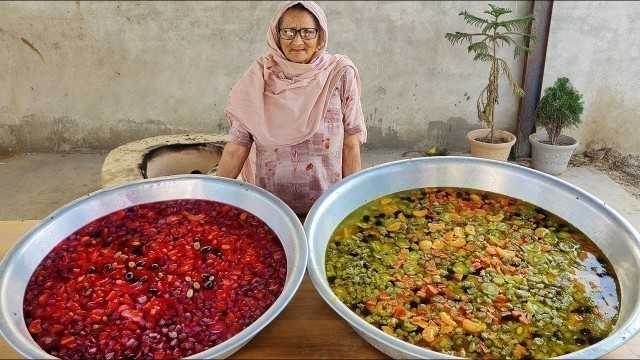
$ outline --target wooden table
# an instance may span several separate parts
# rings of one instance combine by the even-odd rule
[[[293,299],[283,311],[253,339],[230,358],[297,359],[325,358],[336,359],[384,359],[388,357],[363,340],[351,327],[328,306],[316,291],[308,276],[306,276]],[[0,258],[2,258],[10,248],[23,234],[36,225],[39,221],[0,221]],[[640,359],[640,334],[623,346],[603,357],[609,359]],[[0,359],[11,359],[22,358],[0,337]]]

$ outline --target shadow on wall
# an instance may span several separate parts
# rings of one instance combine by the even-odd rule
[[[80,148],[97,150],[112,149],[125,143],[155,136],[194,132],[192,129],[185,128],[153,119],[142,121],[135,121],[127,119],[115,120],[111,122],[100,124],[96,127],[90,127],[80,121],[67,117],[52,117],[36,114],[21,117],[17,124],[13,124],[0,126],[0,154],[6,154],[28,152],[49,152],[72,151]]]
[[[419,150],[425,150],[435,146],[441,149],[447,148],[449,151],[460,152],[465,152],[469,151],[469,146],[466,140],[466,134],[472,130],[482,128],[480,124],[472,124],[460,117],[452,117],[444,121],[430,121],[426,129],[417,126],[409,127],[404,134],[399,134],[396,128],[390,126],[385,129],[380,126],[373,126],[367,123],[368,140],[365,146],[368,149],[396,149]]]
[[[446,148],[451,151],[460,152],[465,152],[469,150],[469,146],[465,136],[469,131],[481,128],[483,127],[478,124],[471,124],[462,118],[458,117],[455,118],[451,117],[446,122],[442,121],[431,121],[427,129],[427,134],[433,141],[432,145],[436,145],[439,148]]]

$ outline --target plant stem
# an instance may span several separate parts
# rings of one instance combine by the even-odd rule
[[[493,56],[491,75],[490,84],[492,81],[494,85],[492,88],[492,96],[490,96],[491,106],[491,130],[490,132],[491,136],[490,140],[493,145],[494,139],[494,115],[495,97],[497,96],[498,88],[498,78],[499,74],[498,69],[498,65],[496,55],[496,27],[493,30],[492,44]],[[497,22],[498,17],[494,18]]]

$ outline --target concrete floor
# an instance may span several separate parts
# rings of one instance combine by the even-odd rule
[[[25,220],[42,219],[69,202],[101,188],[101,167],[108,152],[87,152],[68,154],[40,153],[22,154],[0,159],[0,220]],[[640,229],[640,199],[636,198],[602,172],[590,166],[570,167],[560,178],[583,189],[607,203],[629,221],[636,229]],[[403,151],[370,151],[364,150],[362,156],[364,168],[391,161],[405,159],[402,155]],[[410,156],[419,155],[411,152]]]

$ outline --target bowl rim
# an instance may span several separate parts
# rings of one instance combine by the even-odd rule
[[[0,263],[0,294],[6,294],[14,263],[21,250],[31,242],[45,228],[55,222],[63,221],[65,216],[69,211],[86,203],[103,194],[110,195],[147,186],[164,185],[181,182],[220,185],[230,188],[235,188],[238,193],[247,192],[254,199],[261,199],[278,211],[281,218],[293,231],[289,234],[296,245],[292,252],[296,258],[292,268],[287,270],[287,277],[282,291],[274,303],[257,319],[250,325],[230,338],[215,346],[185,358],[216,358],[229,356],[238,350],[255,336],[279,314],[294,297],[304,277],[308,256],[308,244],[302,223],[298,217],[289,206],[276,196],[257,186],[239,180],[203,174],[181,174],[133,181],[97,190],[65,204],[43,219],[15,242]],[[6,305],[5,300],[0,299],[0,333],[11,347],[27,358],[56,358],[40,348],[28,332],[24,321],[18,329],[6,321],[11,311]],[[199,197],[202,199],[223,202],[241,208],[235,204],[211,198]],[[89,222],[108,214],[93,216]],[[189,198],[178,196],[175,200]],[[133,206],[145,203],[139,202],[128,206]],[[274,225],[267,223],[272,229]]]
[[[524,171],[547,182],[551,182],[568,190],[579,193],[587,201],[602,206],[632,237],[636,244],[640,249],[640,233],[623,217],[606,203],[584,190],[566,181],[534,169],[515,164],[496,160],[462,156],[447,156],[443,157],[424,157],[398,160],[374,166],[351,175],[329,188],[314,204],[305,220],[304,226],[309,245],[307,270],[314,286],[325,302],[367,340],[371,342],[367,337],[374,339],[394,350],[403,352],[407,356],[417,358],[458,358],[411,344],[387,334],[368,323],[353,312],[337,298],[322,275],[322,269],[326,265],[317,263],[315,254],[319,252],[325,252],[326,248],[318,249],[312,239],[320,225],[320,217],[322,213],[323,203],[329,201],[347,187],[357,185],[373,173],[387,170],[391,171],[395,168],[405,166],[411,163],[445,163],[455,161],[470,165],[476,163],[488,166],[497,166],[509,170]],[[601,341],[580,350],[556,357],[560,359],[571,358],[596,358],[614,350],[627,342],[640,332],[640,306],[632,312],[628,320],[624,323],[616,323],[614,330],[607,336],[608,341]]]

